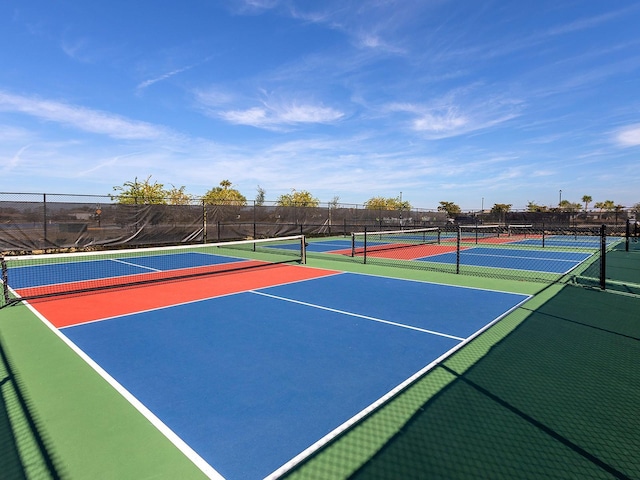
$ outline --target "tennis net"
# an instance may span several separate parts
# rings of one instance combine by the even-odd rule
[[[306,263],[305,235],[287,237],[165,247],[58,254],[27,255],[0,257],[2,292],[0,307],[22,300],[116,288],[216,274],[289,262]]]
[[[531,236],[536,234],[532,224],[510,224],[508,227],[508,234],[511,238],[511,236],[522,237],[526,238],[527,236]]]
[[[503,230],[503,227],[499,225],[460,225],[459,229],[462,242],[475,241],[475,243],[483,239],[499,237]]]
[[[411,247],[419,245],[440,243],[440,227],[438,227],[397,230],[391,231],[353,232],[351,241],[352,245],[351,252],[352,257],[378,251]]]

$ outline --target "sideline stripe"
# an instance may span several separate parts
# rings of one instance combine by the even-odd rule
[[[443,333],[425,329],[377,318],[340,310],[300,301],[253,290],[251,290],[247,293],[251,293],[279,300],[302,305],[314,308],[364,319],[372,321],[391,325],[399,327],[448,338],[464,342],[465,338],[455,336]]]
[[[31,305],[26,304],[27,308],[62,341],[81,358],[99,375],[108,383],[137,410],[154,426],[206,476],[210,479],[215,480],[225,480],[223,476],[212,466],[206,461],[136,397],[131,393],[79,347],[57,328],[44,316]]]

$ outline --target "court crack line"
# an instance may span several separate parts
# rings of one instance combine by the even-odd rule
[[[354,313],[332,308],[279,296],[253,290],[249,290],[248,293],[250,293],[288,302],[323,310],[372,321],[417,331],[461,341],[467,340],[464,338],[443,333],[399,323],[377,318]]]

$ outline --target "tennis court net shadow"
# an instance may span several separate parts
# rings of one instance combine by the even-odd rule
[[[22,389],[18,378],[0,338],[0,477],[15,480],[36,478],[53,480],[63,478],[38,427],[37,421],[31,411],[28,400]]]
[[[640,401],[640,378],[637,371],[637,360],[640,356],[640,323],[637,319],[640,299],[569,286],[543,305],[466,371],[456,371],[454,357],[435,368],[448,372],[455,379],[424,404],[392,439],[350,477],[356,479],[423,478],[640,478],[640,418],[636,413]]]

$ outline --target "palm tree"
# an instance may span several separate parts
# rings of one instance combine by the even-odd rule
[[[582,198],[582,202],[584,202],[585,206],[585,212],[586,212],[588,208],[588,204],[592,201],[592,197],[588,195],[584,195]]]

